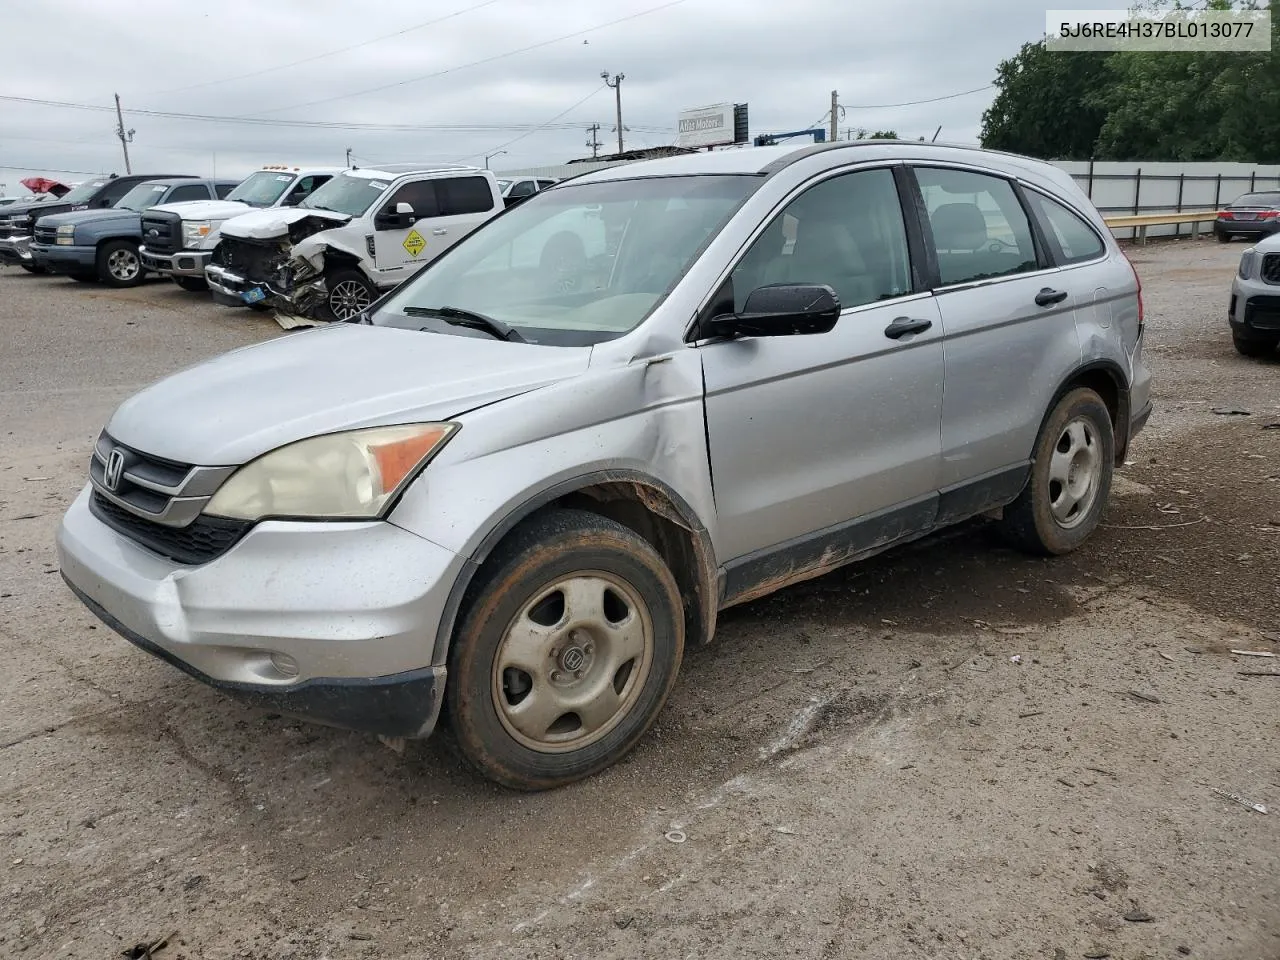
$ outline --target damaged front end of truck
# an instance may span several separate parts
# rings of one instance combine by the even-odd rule
[[[348,250],[340,238],[324,235],[350,221],[350,217],[328,211],[296,209],[256,211],[228,221],[221,229],[221,238],[206,269],[206,279],[215,301],[223,305],[274,310],[281,319],[332,320],[327,314],[326,272],[339,264],[359,261],[358,251]]]

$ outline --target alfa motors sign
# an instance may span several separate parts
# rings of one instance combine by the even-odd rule
[[[677,145],[686,148],[697,148],[735,143],[735,120],[734,103],[722,103],[686,110],[678,115],[678,134]]]

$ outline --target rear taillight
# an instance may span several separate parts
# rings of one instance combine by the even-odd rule
[[[1231,211],[1219,211],[1217,219],[1222,220],[1233,220],[1234,217]]]
[[[1257,219],[1272,219],[1280,215],[1280,211],[1272,210],[1265,211],[1262,211],[1257,214]]]
[[[1137,270],[1132,262],[1125,253],[1125,258],[1133,274],[1137,288],[1138,314],[1138,337],[1141,338],[1144,330],[1145,315],[1141,280]]]

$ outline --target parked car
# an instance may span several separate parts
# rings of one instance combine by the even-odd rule
[[[111,208],[81,211],[43,216],[37,221],[31,251],[35,264],[52,272],[66,274],[80,281],[97,281],[116,287],[134,286],[144,279],[146,272],[139,253],[142,237],[142,212],[158,203],[209,200],[229,193],[238,184],[236,180],[205,180],[189,178],[172,178],[146,181],[135,186]]]
[[[344,168],[270,165],[250,175],[221,201],[205,200],[178,204],[167,203],[150,208],[143,217],[143,244],[139,253],[146,269],[171,277],[184,289],[198,291],[207,289],[205,270],[219,241],[221,225],[230,219],[255,209],[295,206]]]
[[[28,272],[39,273],[44,271],[32,259],[30,248],[36,222],[40,217],[50,214],[111,207],[138,184],[151,180],[184,177],[189,175],[111,175],[87,180],[59,199],[34,201],[12,205],[0,211],[0,263],[19,265]]]
[[[1095,209],[1068,175],[1045,163],[1001,153],[923,143],[844,142],[693,154],[598,170],[540,193],[467,236],[356,320],[241,349],[170,376],[123,403],[96,441],[88,482],[64,516],[57,539],[62,575],[90,609],[129,640],[198,678],[257,705],[391,737],[427,736],[443,710],[464,756],[485,775],[514,788],[543,789],[593,774],[627,754],[655,719],[675,681],[686,643],[710,641],[719,611],[972,517],[992,516],[1013,543],[1036,554],[1065,554],[1083,544],[1101,520],[1114,471],[1151,412],[1140,281]],[[581,260],[575,284],[502,255],[568,214],[605,222],[609,253]]]
[[[504,207],[492,172],[467,166],[406,164],[343,171],[292,209],[254,211],[227,221],[205,276],[216,301],[229,306],[263,303],[287,314],[342,320],[358,315],[383,291],[393,288],[423,264],[434,259]]]
[[[1249,357],[1261,357],[1273,354],[1280,343],[1280,235],[1273,234],[1246,250],[1242,255],[1232,286],[1228,315],[1234,346],[1241,355]]]
[[[1242,236],[1252,239],[1259,239],[1280,230],[1280,192],[1258,192],[1242,195],[1234,200],[1219,212],[1214,224],[1214,232],[1219,242],[1229,242],[1234,238]]]
[[[499,178],[498,183],[505,206],[512,206],[532,196],[539,191],[554,185],[560,181],[555,178],[516,177],[518,178]]]

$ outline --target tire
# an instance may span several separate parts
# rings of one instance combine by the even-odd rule
[[[1231,242],[1232,237],[1228,234],[1222,233],[1216,233],[1215,235],[1218,242],[1223,243],[1227,243]]]
[[[43,275],[47,273],[46,268],[38,265],[23,262],[19,264],[22,269],[31,274],[38,275]]]
[[[482,775],[508,788],[530,791],[555,788],[592,775],[619,761],[636,745],[660,712],[674,684],[683,655],[684,626],[682,601],[673,575],[650,544],[618,522],[581,510],[552,510],[519,525],[486,563],[472,589],[451,646],[445,709],[448,725],[464,758]]]
[[[119,288],[132,287],[140,284],[145,275],[138,252],[138,243],[127,240],[118,239],[105,242],[99,247],[97,255],[97,278],[109,286]]]
[[[1046,419],[1034,447],[1032,467],[1027,486],[1013,503],[1006,507],[1000,525],[1002,534],[1017,548],[1036,555],[1063,555],[1081,546],[1095,530],[1107,505],[1114,468],[1114,434],[1109,412],[1097,393],[1085,387],[1071,390],[1058,401]]]
[[[196,293],[206,291],[208,287],[206,280],[198,277],[174,276],[174,281],[180,288],[186,291]]]
[[[1233,341],[1236,351],[1243,356],[1251,358],[1258,358],[1269,356],[1277,347],[1280,342],[1280,338],[1274,339],[1243,339],[1237,336],[1233,336]]]
[[[355,316],[378,298],[378,291],[359,271],[349,268],[340,268],[325,274],[326,289],[325,310],[328,319],[343,321]]]

